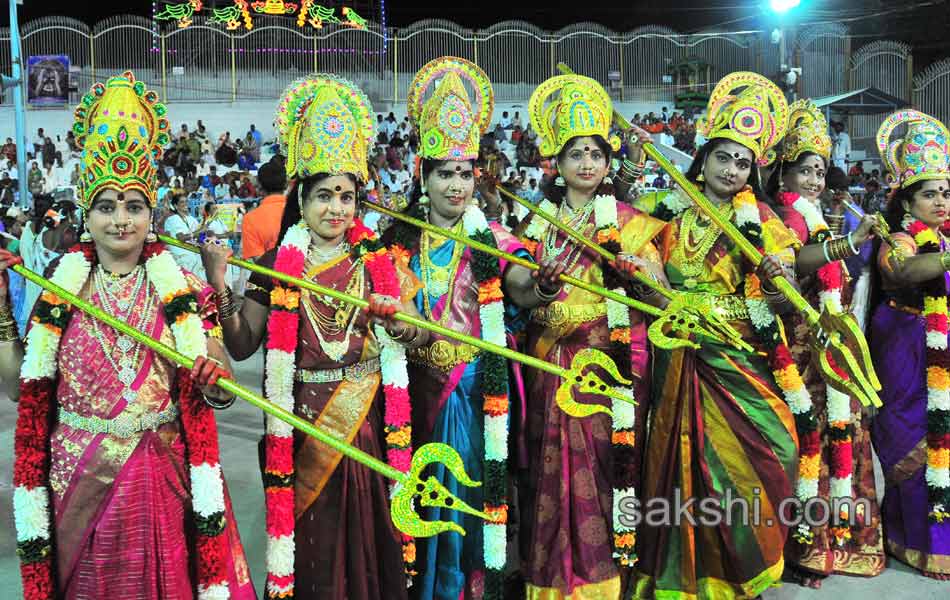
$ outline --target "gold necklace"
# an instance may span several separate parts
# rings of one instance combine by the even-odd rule
[[[424,232],[420,241],[420,268],[423,278],[423,301],[424,313],[427,318],[434,321],[430,299],[430,295],[440,298],[446,295],[446,301],[442,315],[438,321],[442,326],[447,321],[454,293],[456,274],[465,246],[456,242],[449,263],[444,267],[434,266],[429,255],[430,249],[429,238]],[[461,228],[461,221],[457,227]]]
[[[696,283],[694,278],[703,274],[706,257],[721,234],[720,228],[712,221],[705,225],[698,223],[699,211],[694,207],[690,207],[683,215],[680,226],[680,234],[674,249],[673,260],[677,264],[680,271],[687,279],[685,283],[687,287],[693,287]],[[719,209],[724,217],[731,218],[731,203]]]
[[[327,298],[313,293],[307,290],[301,290],[302,303],[305,311],[312,324],[320,346],[324,353],[335,362],[340,362],[350,347],[350,340],[356,321],[356,309],[343,303],[327,302]],[[354,265],[355,272],[348,282],[344,291],[349,295],[363,298],[365,291],[365,276],[361,261],[356,261]],[[323,304],[329,308],[336,310],[333,318],[323,315],[318,308],[314,306],[314,302]],[[326,340],[323,333],[329,336],[339,335],[342,331],[344,335],[341,340]]]

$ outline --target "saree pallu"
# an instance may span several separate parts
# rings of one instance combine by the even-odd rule
[[[389,482],[380,474],[295,430],[294,434],[295,502],[295,598],[306,600],[397,600],[406,598],[406,584],[400,540],[390,518]],[[382,461],[386,462],[383,421],[384,399],[380,371],[336,382],[295,384],[295,414]],[[303,305],[307,303],[331,323],[336,312],[304,291],[301,296],[300,320],[296,367],[310,371],[320,371],[354,365],[378,358],[379,349],[365,312],[356,311],[354,326],[342,358],[338,362],[328,356]],[[314,267],[306,274],[307,278],[327,287],[344,290],[357,269],[364,269],[367,283],[364,296],[369,296],[369,278],[362,263],[354,264],[349,256]],[[268,307],[271,279],[255,274],[250,279],[247,298]],[[276,249],[264,255],[260,264],[272,267]],[[322,334],[326,342],[344,340],[342,332],[334,335]]]
[[[410,359],[410,394],[413,406],[413,448],[432,442],[446,443],[461,455],[466,473],[475,481],[482,481],[484,468],[484,399],[481,385],[482,365],[480,358],[459,364],[447,371]],[[428,521],[438,520],[456,522],[466,531],[465,537],[450,531],[418,542],[420,576],[410,592],[413,597],[426,600],[471,600],[481,598],[484,592],[484,568],[482,519],[453,510],[431,507],[424,511],[423,518]],[[423,294],[428,294],[433,318],[453,330],[475,337],[481,337],[477,283],[471,268],[471,249],[461,255],[454,277],[454,289],[451,306],[446,306],[448,295],[435,296],[426,288],[419,289],[415,299],[416,308],[424,315]],[[462,487],[443,465],[434,465],[430,472],[451,492],[472,507],[483,507],[482,487]],[[497,246],[504,251],[528,258],[527,253],[514,237],[491,223]],[[449,240],[429,252],[429,259],[434,265],[444,267],[449,265],[456,242]],[[423,282],[419,256],[415,253],[408,263],[414,274]],[[443,340],[457,347],[458,343],[432,333],[429,344]],[[500,260],[500,269],[503,274],[508,262]]]
[[[870,344],[873,363],[882,385],[880,396],[883,404],[871,424],[872,441],[884,472],[885,490],[881,511],[887,552],[901,561],[921,571],[950,575],[950,521],[935,523],[928,518],[929,506],[927,483],[925,477],[927,458],[927,400],[925,325],[923,317],[881,303],[876,310],[871,321]]]
[[[704,338],[700,349],[656,350],[649,435],[645,452],[641,508],[645,519],[639,530],[637,545],[639,560],[630,596],[635,599],[709,599],[754,598],[780,579],[784,566],[783,552],[788,531],[778,512],[783,500],[793,497],[798,468],[798,441],[793,417],[775,382],[764,354],[740,351]],[[704,257],[686,257],[680,237],[681,217],[670,222],[661,248],[668,279],[674,289],[701,294],[754,346],[756,337],[744,309],[744,286],[747,264],[733,245],[721,234]],[[764,203],[758,203],[764,250],[793,266],[797,239]],[[666,509],[659,516],[660,524],[650,518],[651,501]],[[700,521],[710,503],[721,511],[712,519]],[[692,501],[690,519],[676,510]],[[743,512],[742,501],[748,506],[748,518]]]
[[[545,600],[602,598],[619,599],[623,581],[629,573],[621,573],[613,558],[613,475],[615,469],[640,469],[636,452],[633,465],[614,465],[611,416],[600,413],[582,419],[569,416],[556,405],[555,395],[562,382],[560,377],[528,368],[524,370],[527,402],[525,439],[530,464],[519,485],[524,536],[520,540],[528,598]],[[638,402],[635,437],[642,439],[646,420],[641,416],[649,394],[649,354],[646,337],[646,323],[637,311],[629,311],[631,326],[630,356],[612,355],[605,301],[601,297],[568,285],[557,299],[577,315],[588,313],[588,317],[556,327],[534,321],[528,326],[526,352],[568,369],[576,353],[590,347],[609,353],[614,361],[629,360],[634,382],[634,395]],[[618,202],[621,250],[659,262],[659,257],[650,241],[664,225]],[[566,240],[563,233],[558,233],[558,242],[567,244],[560,256],[569,265],[577,256],[577,261],[566,273],[602,287],[604,280],[598,257]],[[610,406],[609,398],[573,392],[574,398],[580,403]],[[590,238],[594,232],[594,214],[581,229]],[[546,259],[544,244],[539,242],[536,256],[539,261]],[[597,367],[596,371],[603,380],[612,383],[612,378]]]
[[[815,536],[812,543],[804,545],[789,536],[784,557],[791,567],[826,576],[835,573],[860,576],[877,576],[885,568],[885,560],[879,508],[875,486],[870,431],[870,418],[862,408],[860,401],[851,397],[852,453],[852,481],[851,498],[867,502],[858,506],[870,506],[870,512],[863,511],[856,514],[855,522],[849,526],[850,538],[838,542],[830,531],[831,524],[810,527]],[[830,504],[830,493],[832,444],[828,428],[827,385],[812,360],[812,351],[808,343],[808,328],[801,313],[795,312],[786,317],[789,335],[788,345],[808,390],[814,407],[821,444],[818,483],[819,497]],[[841,293],[843,307],[849,309],[857,278],[865,268],[871,250],[869,242],[862,249],[862,254],[849,260]],[[779,212],[785,223],[804,245],[809,239],[808,229],[803,217],[796,210],[780,207]],[[821,310],[819,294],[820,286],[816,274],[800,280],[802,294],[814,308]],[[855,227],[856,218],[847,213],[844,234]],[[857,273],[853,279],[847,273]]]
[[[176,420],[161,427],[125,438],[87,432],[58,422],[52,429],[50,483],[53,495],[59,588],[66,599],[122,598],[140,600],[184,600],[196,597],[197,562],[188,470],[180,422]],[[77,312],[64,333],[59,358],[58,405],[63,409],[85,416],[113,419],[122,414],[134,417],[168,408],[172,402],[170,387],[175,375],[175,366],[147,350],[131,388],[137,393],[133,403],[122,397],[123,386],[94,336],[90,317]],[[242,600],[256,597],[225,485],[225,497],[229,554],[225,557],[231,598]],[[144,285],[132,309],[152,316],[146,329],[155,338],[174,348],[174,340],[162,317],[155,293]],[[99,333],[117,361],[115,330],[99,324]],[[200,302],[206,303],[210,290],[191,276],[187,277]],[[88,283],[82,297],[91,297]]]

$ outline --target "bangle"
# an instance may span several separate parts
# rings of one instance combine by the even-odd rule
[[[214,409],[220,410],[228,408],[235,403],[236,396],[232,395],[229,398],[222,400],[211,398],[202,392],[202,395],[205,403]]]
[[[235,315],[238,311],[237,307],[234,301],[233,293],[230,288],[225,288],[225,290],[217,294],[215,300],[218,311],[218,316],[219,322],[226,320]]]
[[[17,325],[15,321],[7,321],[0,323],[0,342],[11,342],[19,340],[19,335]]]
[[[559,288],[555,291],[551,293],[546,293],[541,289],[540,285],[536,282],[534,286],[534,290],[536,295],[540,299],[543,304],[548,304],[556,300],[560,296],[561,289]]]
[[[847,240],[850,248],[854,256],[859,254],[859,250],[854,246],[853,241],[853,232],[849,232],[847,236]]]
[[[829,255],[829,240],[826,239],[822,244],[822,249],[823,253],[826,263],[829,263],[833,262],[831,257]]]
[[[941,265],[944,271],[950,272],[950,252],[943,252],[940,256]]]

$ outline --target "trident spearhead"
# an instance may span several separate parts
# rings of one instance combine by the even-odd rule
[[[817,361],[823,377],[828,384],[843,393],[855,396],[865,405],[882,406],[877,392],[882,388],[873,366],[866,340],[857,323],[852,315],[834,310],[827,302],[822,308],[817,325],[811,327],[810,345],[816,353]],[[848,377],[843,377],[835,371],[831,364],[832,358]]]
[[[747,352],[753,352],[752,348],[742,339],[742,335],[734,328],[717,311],[717,307],[712,305],[708,295],[683,292],[676,294],[661,316],[655,319],[648,330],[649,339],[657,347],[667,350],[686,347],[698,349],[700,345],[690,340],[689,335],[702,336]]]
[[[575,355],[568,373],[563,376],[563,380],[556,393],[556,404],[567,414],[574,417],[585,417],[598,413],[612,414],[610,408],[602,405],[580,403],[573,398],[573,390],[587,394],[604,396],[617,400],[637,404],[631,395],[606,383],[592,370],[584,370],[591,366],[601,366],[619,385],[629,385],[633,382],[622,377],[612,359],[600,350],[586,347]]]
[[[447,521],[424,521],[416,511],[416,498],[422,507],[440,507],[455,510],[488,520],[487,514],[473,508],[454,495],[432,475],[423,481],[420,474],[428,464],[439,463],[444,465],[461,484],[471,488],[482,485],[468,477],[461,458],[457,451],[450,446],[439,443],[429,443],[417,449],[412,458],[410,470],[397,485],[391,504],[391,517],[394,524],[401,532],[413,537],[429,537],[448,531],[453,531],[465,536],[465,530],[455,522]]]

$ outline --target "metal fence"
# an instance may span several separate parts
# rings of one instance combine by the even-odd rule
[[[782,64],[779,49],[764,32],[705,32],[684,35],[666,27],[646,26],[621,34],[594,23],[580,23],[549,33],[523,21],[505,21],[483,30],[469,30],[447,20],[425,20],[397,30],[371,24],[364,31],[350,28],[300,29],[284,17],[256,17],[254,29],[230,32],[200,16],[185,30],[168,25],[156,30],[149,18],[118,14],[91,27],[70,17],[48,16],[25,23],[21,30],[24,55],[67,54],[73,66],[72,79],[76,101],[95,79],[130,68],[168,102],[231,102],[241,100],[276,99],[293,79],[314,71],[334,72],[353,80],[376,104],[403,101],[411,78],[428,60],[447,54],[471,59],[487,71],[499,102],[525,102],[539,82],[554,74],[559,61],[602,82],[616,99],[630,101],[668,101],[677,91],[667,76],[679,62],[697,59],[708,65],[712,83],[730,71],[751,69],[774,77]],[[910,48],[904,43],[875,41],[854,51],[845,25],[825,24],[799,31],[787,47],[803,70],[798,92],[803,96],[819,97],[869,85],[906,99],[946,121],[950,119],[950,60],[938,62],[914,76]],[[0,28],[0,72],[10,72],[9,30]],[[858,139],[873,136],[876,117],[855,119],[852,134]]]

